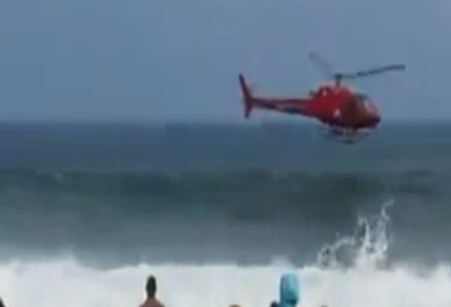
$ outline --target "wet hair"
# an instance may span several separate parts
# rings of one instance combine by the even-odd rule
[[[146,287],[145,285],[146,292],[148,296],[154,296],[157,290],[157,285],[156,278],[152,275],[151,275],[147,278]],[[0,307],[2,307],[1,305]]]

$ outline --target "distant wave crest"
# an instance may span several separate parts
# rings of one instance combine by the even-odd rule
[[[445,174],[423,171],[367,173],[363,172],[337,173],[328,172],[320,173],[276,173],[262,169],[255,169],[235,172],[215,173],[183,173],[175,175],[160,173],[134,174],[108,173],[42,173],[25,170],[5,170],[0,172],[0,200],[16,200],[20,198],[22,204],[27,196],[32,197],[34,206],[43,205],[61,208],[61,202],[70,199],[78,199],[77,205],[81,211],[90,206],[103,207],[130,213],[153,214],[177,210],[199,210],[203,208],[240,219],[251,219],[270,218],[276,215],[292,215],[331,219],[331,213],[337,219],[342,215],[346,215],[356,207],[372,201],[379,203],[381,199],[388,197],[410,197],[438,202],[447,192],[446,188],[449,177]]]

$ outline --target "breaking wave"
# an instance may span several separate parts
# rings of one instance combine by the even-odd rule
[[[317,260],[300,266],[295,266],[282,258],[266,265],[242,267],[231,262],[219,265],[189,265],[181,263],[122,265],[112,269],[103,270],[85,266],[74,257],[53,258],[40,261],[22,261],[14,260],[3,262],[0,268],[0,287],[4,298],[8,306],[24,307],[32,304],[38,307],[58,306],[62,305],[70,307],[129,306],[136,306],[143,297],[143,282],[148,273],[156,274],[160,283],[160,296],[168,306],[227,306],[232,303],[239,303],[245,306],[254,307],[267,306],[277,293],[277,279],[280,273],[294,269],[300,276],[303,286],[303,306],[361,307],[363,305],[371,307],[397,307],[401,306],[418,307],[430,306],[441,307],[449,306],[451,302],[451,274],[448,264],[441,264],[434,267],[422,269],[412,264],[402,263],[392,266],[384,266],[387,252],[396,241],[391,240],[390,227],[391,220],[386,211],[388,204],[384,204],[379,215],[362,217],[358,220],[354,234],[339,237],[336,242],[324,246]]]

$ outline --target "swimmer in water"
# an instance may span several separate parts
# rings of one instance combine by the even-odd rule
[[[139,306],[142,307],[166,307],[156,298],[157,286],[156,278],[152,275],[148,277],[145,288],[147,297],[145,301]]]
[[[275,301],[271,302],[270,307],[296,307],[300,300],[300,287],[298,278],[296,274],[285,274],[280,278],[279,289],[279,301],[277,302]]]

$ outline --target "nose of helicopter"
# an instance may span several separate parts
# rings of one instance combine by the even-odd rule
[[[381,116],[380,111],[376,104],[372,102],[368,96],[369,95],[367,95],[363,93],[359,92],[355,94],[356,96],[357,101],[359,101],[363,107],[363,112],[362,125],[366,126],[367,127],[373,127],[377,126],[380,122],[381,120]]]
[[[363,101],[367,115],[367,117],[368,125],[373,127],[377,125],[381,122],[381,114],[379,109],[376,104],[368,100]]]

